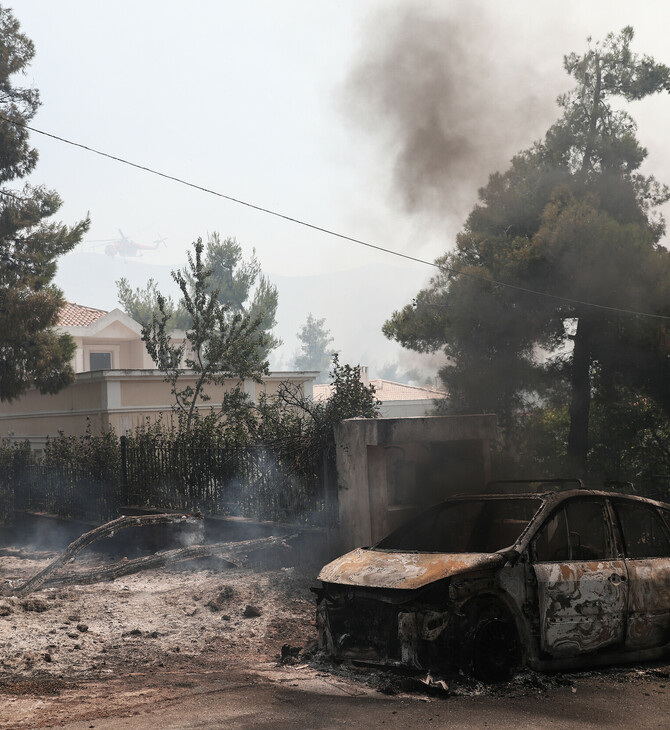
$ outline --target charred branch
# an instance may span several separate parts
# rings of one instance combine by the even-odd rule
[[[103,568],[82,572],[73,572],[49,578],[41,584],[43,588],[66,585],[82,585],[114,580],[117,578],[150,569],[163,567],[181,562],[211,557],[221,558],[239,567],[246,562],[248,553],[275,547],[288,547],[287,541],[295,536],[287,537],[269,537],[233,543],[221,543],[206,545],[189,546],[131,560],[123,560]],[[15,592],[21,596],[26,592],[23,586]]]
[[[114,579],[121,576],[152,568],[205,557],[220,557],[233,562],[243,560],[246,554],[256,550],[285,545],[294,536],[262,538],[232,543],[220,543],[209,545],[190,546],[129,561],[125,560],[97,570],[67,574],[52,578],[54,573],[68,563],[73,562],[79,552],[94,542],[105,537],[111,537],[117,530],[151,525],[196,523],[198,518],[188,516],[171,514],[124,516],[100,526],[84,534],[74,541],[56,558],[49,565],[11,592],[19,596],[28,594],[46,586],[70,584],[85,584]]]

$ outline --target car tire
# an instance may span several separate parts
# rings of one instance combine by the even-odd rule
[[[513,620],[505,610],[497,605],[490,604],[471,615],[462,645],[463,667],[465,671],[480,680],[489,683],[509,680],[520,663],[520,645],[517,631]]]

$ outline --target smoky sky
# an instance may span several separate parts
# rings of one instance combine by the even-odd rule
[[[485,184],[490,173],[507,168],[513,154],[532,145],[558,115],[554,90],[562,73],[560,54],[555,60],[551,83],[546,84],[534,61],[533,51],[527,48],[488,11],[491,7],[477,3],[412,6],[396,5],[372,15],[344,87],[345,112],[379,145],[385,170],[391,179],[393,195],[407,212],[462,221],[476,201],[477,189]]]

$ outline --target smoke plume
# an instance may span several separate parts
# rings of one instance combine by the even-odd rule
[[[394,190],[407,212],[427,214],[438,219],[456,218],[459,224],[475,202],[477,189],[486,183],[489,173],[505,169],[514,153],[531,145],[557,116],[555,102],[556,79],[561,77],[560,54],[555,59],[550,85],[533,63],[533,48],[524,47],[491,5],[471,2],[420,5],[383,7],[370,20],[364,43],[345,85],[345,109],[360,124],[384,143],[385,162],[391,171]]]

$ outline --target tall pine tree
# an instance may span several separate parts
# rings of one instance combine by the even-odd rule
[[[635,138],[636,124],[622,105],[670,88],[670,69],[630,50],[634,30],[629,27],[590,47],[584,55],[571,54],[564,59],[565,70],[577,81],[574,89],[557,100],[563,113],[541,142],[514,158],[507,172],[493,174],[458,237],[456,251],[436,260],[441,272],[417,296],[414,304],[394,313],[383,331],[406,347],[426,352],[443,348],[448,360],[441,373],[457,410],[498,412],[507,426],[521,410],[536,402],[543,386],[558,374],[568,384],[570,421],[566,450],[571,467],[584,474],[587,466],[589,414],[595,374],[604,386],[625,382],[662,400],[670,413],[667,340],[658,317],[670,315],[670,255],[659,243],[665,225],[655,208],[669,198],[668,189],[638,171],[647,154]],[[652,317],[637,317],[620,310],[644,312]]]
[[[316,379],[316,383],[328,383],[328,376],[332,358],[334,353],[330,345],[333,341],[329,330],[325,328],[325,318],[317,319],[310,312],[298,335],[301,345],[299,350],[294,359],[294,367],[299,370],[318,370],[319,374]]]
[[[80,241],[89,224],[88,219],[71,227],[49,220],[62,205],[57,193],[41,186],[17,185],[18,181],[31,173],[37,164],[37,151],[30,146],[26,127],[39,107],[39,91],[14,85],[14,77],[24,72],[34,55],[34,45],[20,30],[19,24],[10,10],[0,7],[0,402],[15,399],[34,386],[44,393],[54,393],[73,381],[74,375],[70,362],[76,348],[72,337],[54,332],[59,312],[64,304],[63,293],[52,284],[56,271],[56,259],[69,251]]]

